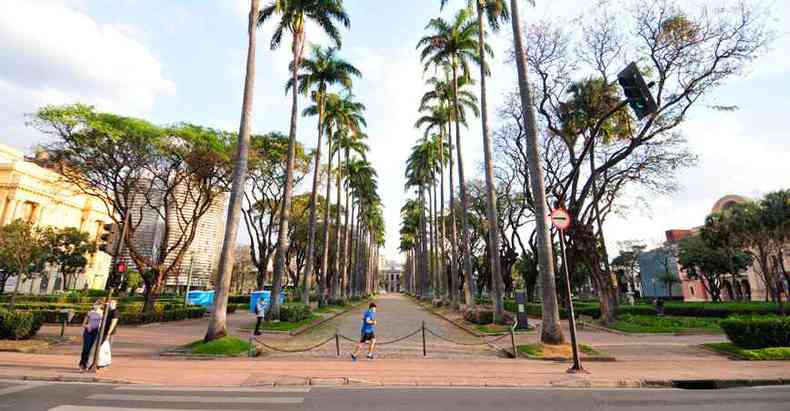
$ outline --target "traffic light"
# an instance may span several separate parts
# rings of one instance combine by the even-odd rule
[[[650,90],[639,70],[635,62],[631,62],[623,71],[618,74],[618,81],[623,89],[629,105],[640,120],[647,116],[655,113],[659,110]]]
[[[99,242],[98,249],[103,252],[112,255],[114,251],[112,247],[115,234],[115,229],[116,225],[112,223],[102,224],[102,231],[99,237]]]

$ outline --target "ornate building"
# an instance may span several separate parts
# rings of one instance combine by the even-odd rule
[[[78,188],[64,181],[59,174],[39,166],[25,158],[24,153],[4,145],[0,145],[0,225],[4,225],[20,218],[41,227],[50,226],[59,228],[72,227],[88,233],[97,241],[104,224],[112,222],[107,210],[99,200],[81,193]],[[88,256],[88,263],[84,272],[78,276],[76,283],[70,286],[79,289],[85,288],[102,289],[105,285],[112,259],[105,253],[97,252]],[[63,288],[63,277],[54,270],[48,270],[44,274],[23,282],[19,288],[21,292],[46,293]],[[17,279],[13,278],[6,283],[6,289],[13,289]]]

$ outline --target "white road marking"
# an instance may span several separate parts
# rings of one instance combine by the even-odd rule
[[[193,402],[202,403],[224,403],[247,404],[302,404],[305,398],[289,397],[223,397],[201,396],[182,396],[168,395],[164,396],[146,395],[101,394],[87,396],[87,400],[124,401],[166,402],[183,403]]]
[[[47,411],[173,411],[173,409],[162,409],[140,408],[130,408],[108,407],[75,406],[71,405],[64,405],[51,408]],[[178,411],[206,411],[204,410],[198,410],[178,409]],[[258,410],[237,410],[240,411],[260,411]]]
[[[262,387],[258,388],[252,387],[197,387],[157,386],[144,386],[130,385],[128,386],[121,386],[113,388],[116,391],[146,391],[169,392],[212,392],[235,393],[310,393],[310,387]]]
[[[39,387],[45,384],[42,383],[22,383],[19,385],[10,387],[2,389],[0,389],[0,396],[5,395],[21,392]]]

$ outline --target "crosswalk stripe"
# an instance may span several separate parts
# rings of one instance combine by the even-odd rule
[[[258,388],[250,387],[188,387],[162,386],[142,386],[130,385],[128,386],[120,386],[113,389],[116,391],[145,391],[168,392],[212,392],[235,393],[310,393],[310,387],[262,387]]]
[[[45,384],[42,383],[27,383],[19,385],[5,388],[0,390],[0,396],[21,392],[39,387]]]
[[[222,397],[200,396],[186,396],[166,395],[162,396],[152,395],[136,395],[114,394],[95,394],[87,397],[88,400],[122,401],[159,402],[175,402],[186,403],[190,402],[205,403],[222,403],[251,404],[302,404],[305,398],[289,397]]]
[[[64,405],[51,408],[47,411],[173,411],[173,409],[161,409],[139,408],[129,408],[109,407],[99,406],[101,407],[91,406],[83,406]],[[178,409],[178,411],[205,411],[205,409],[199,410]],[[258,410],[236,410],[239,411],[260,411]]]

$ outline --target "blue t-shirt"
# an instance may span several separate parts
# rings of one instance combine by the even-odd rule
[[[369,323],[369,321],[374,321],[375,319],[375,312],[374,312],[370,310],[366,310],[364,314],[363,319],[362,332],[365,333],[373,333],[374,331],[374,324]]]

